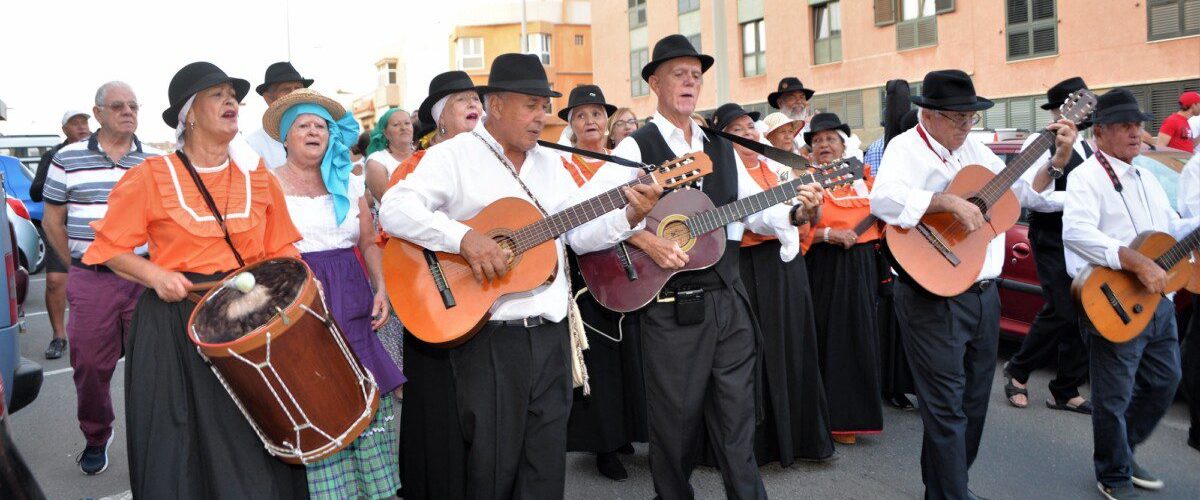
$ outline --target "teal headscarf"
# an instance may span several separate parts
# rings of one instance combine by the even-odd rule
[[[388,141],[385,135],[386,126],[391,115],[401,109],[398,108],[389,108],[379,119],[376,126],[371,132],[370,141],[366,151],[366,156],[369,156],[375,152],[387,149],[388,145]]]
[[[326,188],[333,198],[335,219],[338,225],[342,224],[348,212],[350,201],[348,197],[349,179],[353,166],[350,160],[349,147],[356,143],[359,132],[359,126],[351,113],[347,113],[339,120],[334,120],[328,111],[322,106],[312,103],[300,103],[287,109],[280,120],[281,139],[286,143],[286,137],[295,119],[302,114],[312,114],[322,118],[328,123],[329,135],[328,145],[321,164],[321,175]]]

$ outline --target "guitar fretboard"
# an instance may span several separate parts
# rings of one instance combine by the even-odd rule
[[[685,223],[693,237],[703,235],[749,215],[762,211],[796,197],[796,186],[812,183],[818,183],[825,187],[830,179],[838,179],[847,175],[846,169],[835,169],[827,173],[807,173],[762,192],[727,204],[691,217]],[[856,159],[847,159],[844,163],[852,165],[856,163]]]
[[[641,184],[654,184],[653,175],[643,174],[635,179],[588,200],[551,215],[517,230],[510,237],[514,245],[513,252],[519,254],[557,237],[579,226],[626,205],[627,200],[621,189]]]
[[[1200,246],[1200,228],[1197,228],[1175,244],[1162,255],[1154,261],[1165,270],[1169,270],[1194,251]]]

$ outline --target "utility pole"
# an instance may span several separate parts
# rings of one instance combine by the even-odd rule
[[[527,29],[526,0],[521,0],[521,42],[520,44],[522,53],[525,54],[529,53]]]
[[[730,102],[730,82],[727,58],[723,53],[714,52],[716,63],[715,71],[709,74],[715,73],[716,104]],[[725,4],[725,0],[712,0],[712,8],[713,32],[715,36],[715,47],[718,52],[726,49],[727,43]]]

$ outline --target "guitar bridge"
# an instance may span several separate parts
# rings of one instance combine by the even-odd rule
[[[1108,284],[1104,283],[1100,288],[1102,292],[1105,296],[1109,304],[1114,310],[1123,323],[1127,325],[1132,322],[1130,317]]]
[[[446,309],[455,308],[456,302],[452,293],[450,290],[444,275],[442,267],[436,256],[436,253],[424,248],[423,252],[427,265]]]
[[[925,223],[918,223],[914,228],[952,265],[957,267],[961,262],[957,256],[949,247],[948,243],[938,234]]]
[[[625,242],[618,243],[618,257],[629,281],[635,281],[639,278],[636,269],[633,265],[632,260],[629,254],[628,247]]]

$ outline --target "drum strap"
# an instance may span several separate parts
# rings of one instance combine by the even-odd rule
[[[239,268],[244,267],[245,263],[242,257],[232,242],[223,216],[218,209],[215,202],[210,193],[203,183],[201,178],[184,152],[180,149],[177,154],[188,172],[209,209],[213,215],[222,231],[225,240],[238,263]]]

